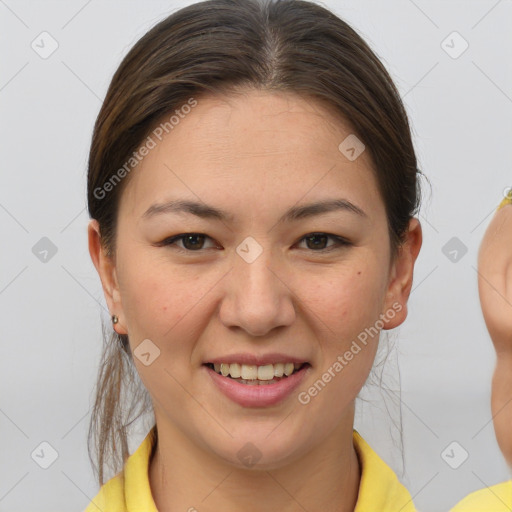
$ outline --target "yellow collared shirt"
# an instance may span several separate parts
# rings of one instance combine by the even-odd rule
[[[453,508],[449,512],[512,512],[512,479],[500,484],[494,485],[474,492],[468,495]]]
[[[149,461],[155,439],[153,427],[139,447],[126,461],[124,470],[104,484],[97,495],[90,503],[84,512],[158,512],[152,496],[148,474]],[[416,512],[411,496],[388,465],[380,458],[364,440],[355,429],[352,437],[361,467],[361,476],[358,499],[354,512]]]

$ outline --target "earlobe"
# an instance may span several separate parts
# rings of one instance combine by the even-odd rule
[[[127,334],[123,320],[123,312],[117,277],[115,264],[112,259],[106,253],[105,247],[101,244],[101,238],[98,221],[92,218],[88,226],[88,245],[90,256],[100,278],[104,294],[110,314],[116,316],[118,320],[113,327],[118,334]]]
[[[384,303],[384,309],[381,316],[384,323],[383,329],[390,330],[400,325],[405,321],[408,312],[407,303],[412,287],[414,269],[414,265],[421,248],[422,242],[422,231],[420,221],[416,218],[411,218],[409,224],[407,239],[398,249],[397,255],[393,263],[386,296]]]

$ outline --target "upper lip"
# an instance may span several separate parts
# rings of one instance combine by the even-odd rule
[[[204,364],[210,363],[219,364],[224,363],[229,364],[236,363],[248,365],[264,366],[268,364],[283,363],[307,363],[306,359],[297,358],[297,356],[283,354],[281,353],[273,353],[258,355],[246,353],[240,353],[236,354],[232,354],[208,359]]]

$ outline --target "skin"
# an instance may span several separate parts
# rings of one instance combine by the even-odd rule
[[[498,443],[509,465],[512,469],[512,286],[512,205],[505,205],[495,213],[483,237],[479,251],[478,260],[478,287],[481,306],[486,325],[495,348],[497,356],[497,361],[493,377],[491,405],[495,431]]]
[[[146,338],[159,347],[161,355],[146,367],[134,356],[136,368],[153,401],[160,440],[148,472],[153,496],[158,510],[247,511],[261,510],[287,512],[303,510],[352,511],[357,500],[361,468],[352,442],[355,399],[370,372],[377,347],[377,336],[306,406],[297,401],[299,391],[307,390],[349,347],[358,334],[398,303],[402,310],[385,319],[383,329],[391,329],[405,321],[415,262],[423,241],[419,219],[411,218],[407,238],[396,259],[391,261],[386,213],[366,150],[352,163],[337,148],[352,131],[320,104],[289,94],[250,91],[243,94],[204,98],[143,160],[130,176],[120,202],[116,256],[111,260],[104,255],[96,220],[90,222],[88,234],[91,257],[99,273],[110,312],[118,316],[117,333],[128,334],[132,351]],[[300,389],[278,404],[270,407],[245,408],[227,399],[214,385],[202,364],[211,358],[239,352],[258,354],[282,352],[310,362],[311,369]],[[197,200],[231,212],[234,220],[225,222],[170,212],[145,220],[141,217],[150,206],[173,198]],[[282,224],[276,222],[288,208],[328,198],[346,198],[366,212],[365,218],[344,209]],[[259,243],[263,253],[250,264],[235,253],[238,245],[249,235]],[[186,252],[182,239],[173,246],[155,246],[161,240],[184,233],[201,233],[207,235]],[[249,441],[262,453],[257,464],[249,468],[237,458],[238,451]],[[319,249],[335,247],[335,238],[309,243],[303,238],[313,232],[333,234],[349,240],[353,244],[329,251]]]

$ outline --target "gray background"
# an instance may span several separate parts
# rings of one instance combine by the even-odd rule
[[[0,512],[82,510],[97,492],[86,450],[86,433],[101,344],[100,316],[107,318],[100,282],[88,255],[86,234],[85,169],[93,124],[113,73],[131,45],[159,20],[190,1],[42,1],[0,0],[0,139],[2,143],[0,205],[2,248],[0,252],[1,382]],[[375,386],[364,391],[369,402],[358,410],[356,426],[375,450],[400,474],[421,512],[445,511],[468,492],[509,478],[509,473],[496,444],[490,413],[490,384],[495,358],[479,307],[476,274],[477,251],[482,235],[506,187],[512,184],[512,30],[512,2],[508,0],[424,1],[332,1],[324,3],[357,29],[383,61],[396,82],[410,115],[420,166],[432,182],[432,192],[426,184],[421,216],[425,242],[417,262],[407,321],[389,336],[399,344],[386,366],[391,388],[400,367],[405,467],[394,443],[399,439]],[[45,470],[30,456],[45,441],[58,453],[55,461]],[[40,245],[46,236],[58,250],[41,261]],[[55,52],[44,59],[31,47],[34,40],[39,52],[50,51],[52,42],[45,30],[59,44]],[[455,236],[460,247],[456,260],[445,255],[453,247],[445,245]],[[131,440],[131,450],[137,447],[145,433],[142,428]],[[470,46],[461,54],[463,40],[450,34],[456,30]],[[50,461],[51,449],[43,445],[44,458]]]

